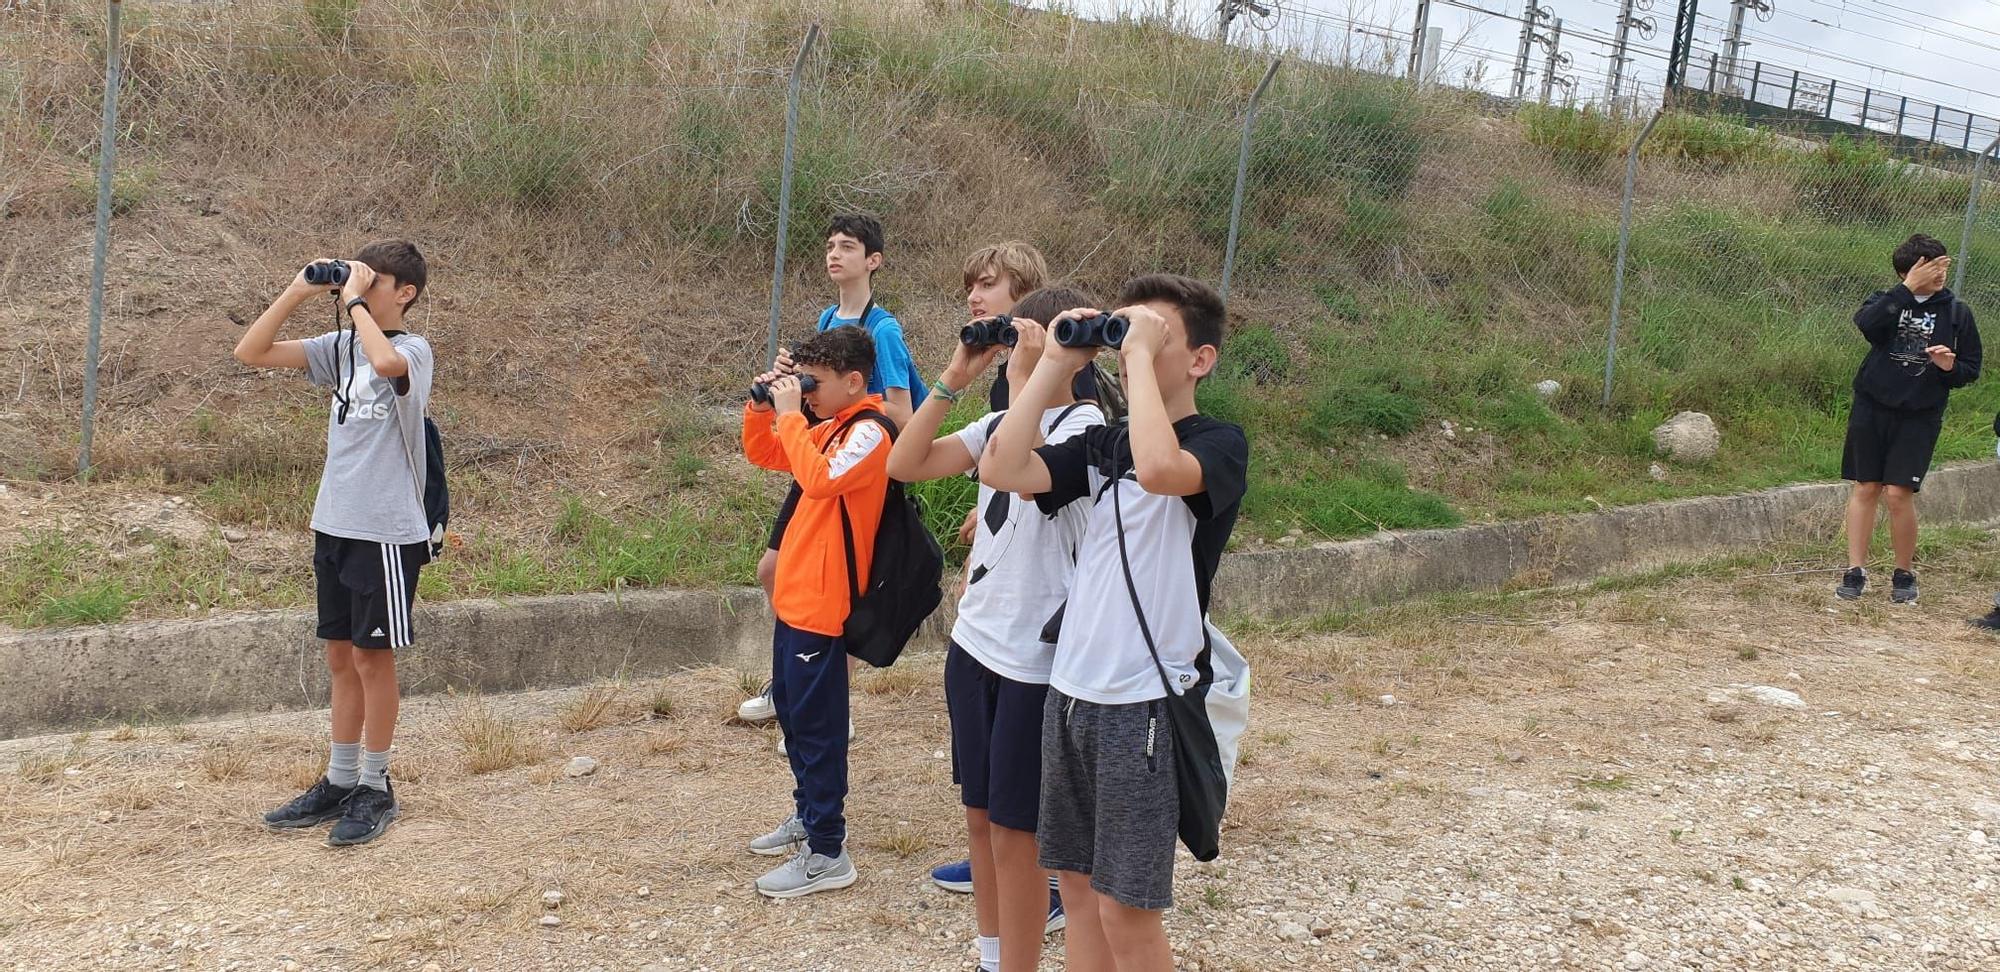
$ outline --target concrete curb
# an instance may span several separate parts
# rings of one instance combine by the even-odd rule
[[[1701,559],[1836,531],[1848,488],[1842,484],[1812,484],[1520,522],[1380,535],[1374,538],[1228,555],[1216,584],[1215,612],[1290,619],[1427,594],[1572,584],[1612,573]],[[0,738],[115,722],[322,706],[327,692],[311,611],[286,609],[191,621],[146,622],[0,635]],[[504,691],[559,686],[619,675],[647,676],[687,666],[722,665],[758,672],[768,666],[770,618],[759,590],[655,591],[452,602],[418,607],[419,646],[398,660],[406,694],[459,690]],[[1978,522],[2000,517],[2000,464],[1983,463],[1936,471],[1921,496],[1925,522]],[[949,607],[925,627],[925,644],[941,646],[949,628]]]

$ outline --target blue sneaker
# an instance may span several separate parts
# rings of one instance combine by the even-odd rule
[[[1045,926],[1045,935],[1051,935],[1066,928],[1066,915],[1056,885],[1056,880],[1052,876],[1051,880],[1049,912]]]
[[[971,894],[974,890],[971,865],[969,859],[965,859],[936,867],[931,873],[932,881],[945,890],[960,893]]]

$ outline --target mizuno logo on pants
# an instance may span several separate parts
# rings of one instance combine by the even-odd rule
[[[823,652],[814,652],[810,653],[799,653],[795,655],[803,662],[809,663],[815,658],[819,656]]]

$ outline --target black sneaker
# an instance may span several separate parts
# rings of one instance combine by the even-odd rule
[[[346,846],[367,843],[381,835],[398,814],[399,808],[391,789],[377,790],[364,785],[355,789],[340,820],[334,825],[328,839],[329,846]]]
[[[1996,606],[1985,615],[1968,621],[1973,626],[1985,630],[2000,633],[2000,606]]]
[[[357,789],[334,786],[323,776],[309,789],[283,806],[264,815],[263,822],[268,827],[278,829],[294,829],[310,827],[338,818],[345,812],[346,806]]]
[[[1892,590],[1891,594],[1892,602],[1898,604],[1915,604],[1918,599],[1918,589],[1915,576],[1912,572],[1897,568],[1892,575]]]
[[[1835,595],[1844,600],[1857,600],[1863,595],[1867,582],[1867,573],[1865,569],[1860,567],[1852,567],[1846,571],[1841,582],[1836,588]]]

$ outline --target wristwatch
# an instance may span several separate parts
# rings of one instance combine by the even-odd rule
[[[357,296],[345,303],[343,309],[351,317],[354,309],[358,306],[363,308],[369,307],[364,296]]]

